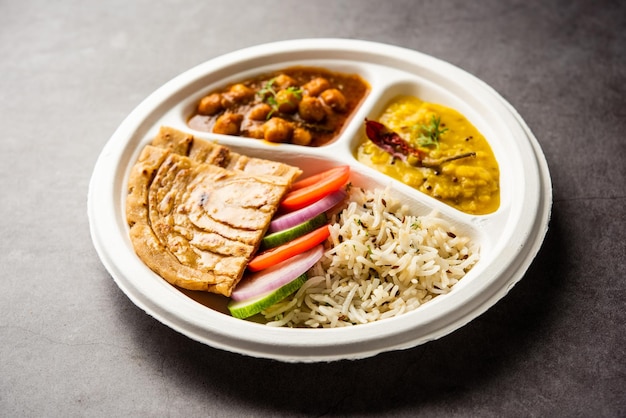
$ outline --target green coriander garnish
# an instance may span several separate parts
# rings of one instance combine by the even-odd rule
[[[269,99],[271,98],[275,98],[276,92],[273,86],[275,82],[275,78],[271,78],[273,79],[268,80],[261,90],[259,90],[257,94],[261,96],[262,100],[268,102],[269,104]]]
[[[263,101],[271,106],[271,111],[267,114],[267,119],[270,119],[273,114],[279,111],[279,107],[284,104],[291,103],[289,100],[285,100],[279,101],[277,98],[278,93],[275,89],[275,78],[271,78],[273,79],[268,80],[261,90],[259,90],[257,94],[261,97],[262,101]],[[300,87],[291,86],[285,89],[288,92],[292,94],[299,100],[301,100],[303,91]]]
[[[448,129],[446,128],[442,128],[440,118],[433,115],[429,124],[417,124],[412,126],[412,135],[416,140],[419,146],[425,147],[430,146],[438,147],[440,138]]]
[[[292,86],[285,89],[289,92],[294,94],[298,99],[302,99],[302,96],[303,90],[299,87]]]

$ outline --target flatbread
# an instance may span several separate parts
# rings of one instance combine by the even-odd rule
[[[256,251],[280,202],[301,171],[297,168],[285,164],[243,156],[230,152],[228,148],[206,141],[199,140],[188,134],[168,128],[163,128],[152,143],[143,149],[129,176],[126,212],[131,241],[138,256],[154,271],[170,283],[189,290],[201,290],[229,296],[241,278],[248,262]]]

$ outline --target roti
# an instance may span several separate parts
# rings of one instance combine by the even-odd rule
[[[282,163],[239,155],[221,145],[196,138],[189,134],[166,127],[143,149],[129,176],[126,212],[130,238],[136,253],[149,268],[173,285],[192,290],[206,291],[229,296],[243,275],[248,262],[255,253],[281,201],[293,182],[301,173],[300,169]]]

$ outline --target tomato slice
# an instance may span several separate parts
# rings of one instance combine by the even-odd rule
[[[350,166],[339,166],[309,177],[293,184],[291,190],[285,197],[281,203],[280,208],[284,211],[293,211],[307,206],[311,204],[338,189],[348,182],[350,175]]]
[[[280,246],[263,252],[253,258],[248,264],[247,269],[253,272],[263,270],[288,259],[294,256],[304,252],[318,245],[326,240],[330,235],[330,230],[327,224],[309,233]]]

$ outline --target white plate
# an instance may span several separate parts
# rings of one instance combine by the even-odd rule
[[[308,39],[265,44],[224,55],[193,68],[165,84],[146,99],[124,120],[104,148],[95,166],[89,189],[88,208],[92,239],[101,260],[118,285],[135,304],[163,323],[193,339],[214,347],[253,356],[296,362],[305,362],[363,358],[385,351],[409,348],[443,336],[462,326],[485,311],[501,298],[521,279],[540,247],[548,227],[552,196],[549,172],[540,146],[522,119],[506,101],[482,81],[450,64],[415,51],[372,42],[338,39]],[[170,285],[147,268],[135,254],[130,241],[124,211],[127,175],[141,148],[153,138],[162,124],[191,132],[184,122],[198,99],[208,92],[227,83],[270,70],[284,68],[292,65],[322,66],[332,70],[359,74],[371,84],[371,91],[338,140],[326,146],[311,148],[289,145],[269,146],[261,141],[193,132],[197,137],[210,138],[250,155],[274,159],[301,166],[306,175],[334,164],[351,164],[356,183],[386,185],[390,183],[415,209],[424,212],[433,207],[480,243],[482,260],[447,294],[436,298],[416,310],[392,319],[342,329],[278,329],[235,318],[207,306],[220,299],[208,295],[201,303]],[[495,154],[501,170],[501,206],[494,214],[481,216],[466,215],[365,167],[355,160],[352,153],[361,139],[364,117],[377,117],[387,100],[398,93],[415,95],[424,100],[443,104],[460,111],[485,135]]]

